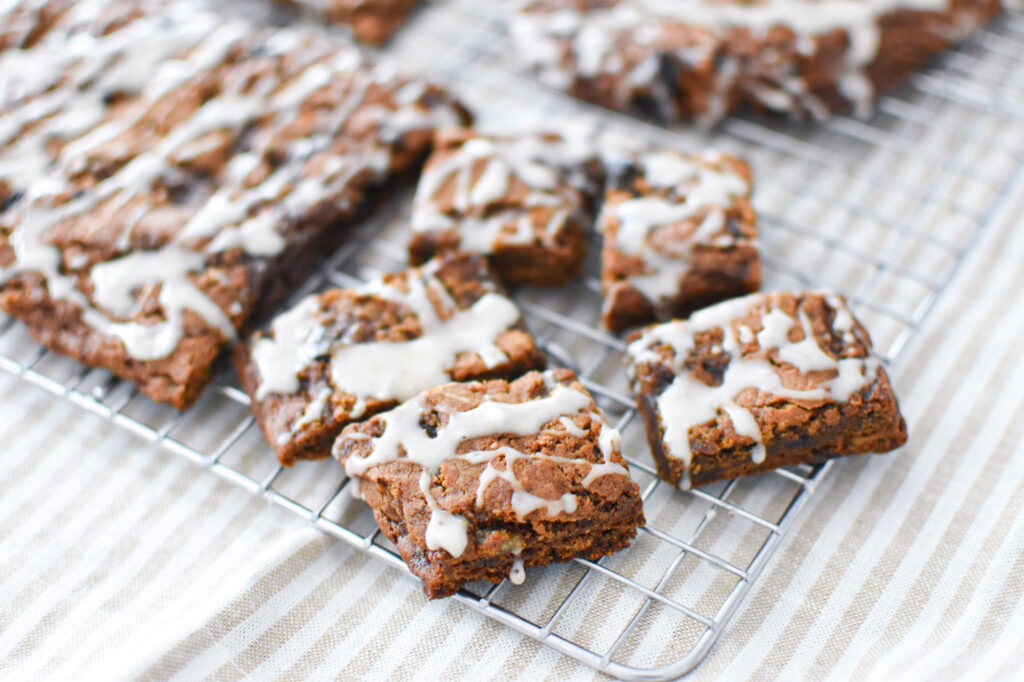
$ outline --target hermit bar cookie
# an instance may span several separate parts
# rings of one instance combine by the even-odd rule
[[[470,581],[524,580],[524,568],[583,557],[595,559],[628,546],[644,519],[638,486],[631,480],[620,452],[619,433],[610,426],[571,371],[531,373],[513,382],[500,381],[443,385],[367,422],[347,427],[333,449],[349,475],[358,478],[361,492],[386,536],[393,541],[412,571],[423,579],[425,592],[432,598],[448,596]]]
[[[822,462],[836,456],[889,451],[906,442],[906,428],[884,367],[870,355],[871,345],[867,331],[855,320],[841,297],[828,293],[757,294],[721,303],[696,313],[687,321],[677,321],[648,328],[629,345],[629,369],[639,408],[645,419],[650,444],[662,478],[682,487],[700,486],[717,480],[768,471],[782,466]]]
[[[187,8],[193,18],[208,26],[213,16],[201,9],[201,0],[175,0],[175,7],[171,8],[169,0],[105,0],[101,2],[94,0],[7,0],[0,4],[0,49],[28,49],[48,40],[65,41],[83,32],[94,36],[109,33],[141,18],[160,19],[174,15],[176,21],[186,14],[180,10]],[[72,47],[71,52],[85,57],[88,45],[82,42],[80,51]],[[97,53],[92,54],[103,59],[114,55],[108,54],[104,57]],[[33,74],[21,74],[30,78]],[[42,72],[37,70],[36,77]]]
[[[757,290],[760,285],[760,257],[754,241],[757,236],[756,215],[750,204],[751,172],[745,161],[713,152],[689,157],[669,150],[640,154],[635,161],[613,172],[598,226],[605,236],[602,257],[602,280],[604,296],[603,320],[606,327],[615,331],[661,319],[682,317],[710,304]]]
[[[422,0],[281,0],[285,2],[307,8],[324,16],[328,20],[349,25],[358,38],[369,43],[382,44],[400,27],[414,7]]]
[[[306,276],[319,255],[339,242],[367,204],[367,192],[422,160],[430,146],[434,127],[464,120],[462,109],[435,86],[404,78],[369,62],[354,48],[339,49],[297,32],[259,32],[245,22],[229,21],[174,3],[165,3],[154,17],[135,10],[109,24],[100,20],[114,3],[84,0],[68,10],[32,48],[0,51],[0,61],[31,66],[27,69],[0,68],[0,96],[7,97],[0,122],[0,307],[26,322],[34,336],[48,347],[131,380],[148,396],[184,409],[195,401],[210,380],[215,359],[252,317]],[[60,38],[64,20],[71,22],[74,41]]]
[[[517,49],[548,84],[607,107],[665,120],[696,117],[709,123],[742,106],[817,118],[852,108],[861,115],[869,113],[878,94],[897,86],[932,57],[1000,13],[1001,0],[678,0],[532,0],[511,23]]]
[[[332,290],[308,297],[291,310],[275,318],[268,331],[256,333],[250,343],[237,349],[236,362],[243,385],[253,399],[253,412],[283,463],[290,466],[298,459],[329,457],[332,443],[347,423],[372,416],[441,383],[489,378],[512,378],[544,366],[546,360],[526,330],[516,305],[501,294],[483,257],[466,254],[452,254],[422,267],[383,277],[356,290]]]
[[[506,282],[551,286],[563,285],[579,273],[585,256],[585,232],[593,221],[586,189],[584,153],[558,135],[529,134],[515,137],[484,136],[465,129],[440,133],[417,190],[412,219],[411,262],[420,264],[439,252],[456,249],[488,255],[498,275]]]

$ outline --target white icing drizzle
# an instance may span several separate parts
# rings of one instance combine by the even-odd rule
[[[468,544],[468,522],[464,517],[450,513],[439,506],[431,491],[433,476],[425,470],[420,475],[420,489],[426,500],[431,514],[425,534],[427,548],[433,550],[443,549],[447,551],[454,557],[461,556]]]
[[[165,319],[155,324],[143,324],[136,322],[113,322],[93,308],[85,308],[84,320],[102,332],[121,339],[130,355],[137,360],[154,360],[169,356],[178,345],[184,333],[184,314],[187,309],[198,314],[228,338],[234,338],[235,331],[230,319],[219,306],[191,281],[189,274],[202,268],[203,255],[170,245],[158,251],[133,253],[115,260],[99,264],[92,269],[91,275],[94,285],[94,301],[118,317],[129,318],[134,314],[138,305],[131,292],[145,286],[160,282],[159,302],[165,313]]]
[[[942,25],[943,38],[960,38],[978,26],[985,14],[977,8],[955,8],[949,0],[764,0],[757,2],[698,0],[622,0],[608,7],[578,12],[569,2],[531,3],[513,19],[511,29],[519,52],[550,86],[569,90],[577,79],[591,79],[612,75],[614,106],[627,109],[636,93],[650,96],[667,119],[679,116],[672,96],[661,79],[662,59],[669,57],[679,61],[682,69],[711,66],[716,70],[706,111],[700,113],[704,121],[713,121],[725,114],[730,91],[737,87],[762,106],[780,111],[826,116],[829,108],[810,92],[793,59],[780,59],[774,49],[752,57],[757,78],[747,78],[736,58],[719,52],[720,43],[731,30],[746,30],[757,40],[764,40],[773,28],[786,26],[796,34],[796,50],[803,57],[814,54],[819,38],[837,29],[845,32],[850,43],[836,77],[838,88],[860,116],[869,114],[875,93],[866,72],[877,56],[881,39],[881,18],[901,10],[921,12],[955,12],[954,18]],[[669,48],[675,39],[664,36],[676,24],[707,29],[712,39],[701,36]]]
[[[329,387],[321,387],[314,395],[312,399],[305,407],[299,418],[292,423],[289,430],[279,435],[277,440],[279,445],[284,445],[291,441],[305,427],[315,422],[321,418],[330,398],[334,393]]]
[[[412,229],[417,232],[458,230],[461,250],[489,255],[501,245],[531,244],[537,239],[547,244],[553,244],[571,216],[575,200],[571,195],[574,190],[565,185],[565,170],[579,164],[584,156],[581,143],[535,134],[526,134],[513,138],[473,137],[465,141],[448,157],[428,165],[418,185],[412,219]],[[521,207],[501,207],[502,201],[512,192],[514,178],[530,190]],[[453,212],[441,204],[441,194],[450,187]],[[546,216],[543,230],[538,234],[535,223],[539,214]]]
[[[577,508],[577,501],[574,495],[567,493],[555,500],[548,500],[528,492],[514,473],[514,463],[519,459],[529,459],[530,456],[506,446],[490,450],[465,453],[462,458],[473,462],[486,461],[488,466],[481,475],[476,498],[478,506],[483,506],[485,490],[494,480],[501,479],[509,483],[513,490],[511,501],[512,508],[520,519],[524,518],[535,510],[543,508],[550,518],[562,513],[573,514]],[[498,470],[494,465],[494,460],[499,456],[503,456],[506,468]],[[557,461],[572,461],[565,458],[550,457]]]
[[[644,196],[617,203],[606,203],[599,221],[610,244],[623,253],[641,258],[646,266],[644,272],[630,276],[627,281],[659,308],[678,293],[681,281],[690,270],[694,249],[705,246],[727,247],[738,241],[729,231],[726,222],[726,212],[739,198],[750,196],[751,184],[732,168],[715,152],[689,157],[671,151],[660,151],[640,155],[636,165],[643,170],[643,177],[655,190],[668,190],[663,194]],[[659,228],[694,223],[692,231],[685,237],[655,246],[652,241]],[[613,220],[618,226],[617,230],[610,230],[609,225]]]
[[[259,339],[253,346],[252,356],[262,380],[255,396],[258,401],[272,394],[296,394],[302,386],[298,375],[318,357],[330,354],[329,377],[334,390],[355,396],[358,402],[349,413],[355,419],[364,415],[368,401],[404,401],[429,388],[452,381],[450,371],[462,353],[478,354],[489,369],[508,361],[508,355],[496,345],[498,338],[519,323],[521,314],[510,298],[488,291],[469,308],[459,309],[437,274],[441,261],[433,261],[422,267],[411,269],[396,279],[379,278],[361,287],[357,293],[376,296],[400,304],[415,314],[422,328],[422,335],[403,342],[373,341],[358,343],[351,338],[352,329],[337,339],[326,338],[325,322],[320,319],[320,305],[317,296],[307,297],[294,308],[274,319],[269,335]]]
[[[299,375],[317,357],[329,351],[324,335],[325,329],[316,317],[320,307],[316,295],[310,295],[292,309],[276,317],[271,325],[271,337],[260,338],[253,346],[252,357],[260,376],[260,383],[255,398],[261,401],[273,393],[292,394],[298,392],[300,385]]]
[[[526,575],[522,557],[516,556],[513,562],[513,566],[510,570],[509,577],[510,582],[516,585],[524,584]]]
[[[387,425],[384,433],[374,440],[374,449],[367,458],[349,458],[346,462],[346,471],[353,476],[361,476],[372,466],[399,458],[401,452],[431,472],[437,474],[443,461],[449,459],[462,441],[489,435],[508,434],[524,436],[539,432],[545,424],[562,416],[576,414],[589,408],[591,400],[585,393],[557,384],[548,397],[521,403],[505,403],[487,400],[470,411],[451,413],[447,424],[438,429],[436,434],[432,439],[418,423],[425,406],[418,400],[409,401],[382,416]]]
[[[629,346],[630,369],[633,376],[640,364],[665,364],[657,352],[660,347],[669,346],[673,352],[671,367],[675,374],[674,382],[658,397],[658,408],[664,430],[664,442],[667,452],[684,462],[685,477],[682,485],[688,488],[691,459],[690,429],[716,419],[723,413],[729,418],[736,433],[754,440],[751,458],[756,463],[764,462],[766,452],[759,424],[751,410],[737,402],[745,391],[753,389],[761,393],[794,400],[846,402],[852,394],[874,381],[880,363],[872,357],[834,359],[819,346],[805,312],[800,307],[796,320],[777,306],[776,295],[755,294],[722,303],[697,312],[687,321],[675,321],[651,328]],[[731,356],[720,385],[710,386],[694,378],[682,365],[693,352],[696,334],[721,328],[724,334],[722,349]],[[834,328],[839,333],[855,333],[853,318],[841,298],[825,291],[826,301],[837,313]],[[816,372],[814,379],[802,388],[789,387],[784,383],[776,363],[792,366],[803,376]],[[750,328],[736,322],[756,310],[760,311],[762,329],[755,336]],[[794,331],[799,329],[800,341],[790,339]]]
[[[604,475],[628,475],[626,468],[610,460],[619,450],[619,435],[598,412],[593,412],[591,397],[579,390],[556,382],[551,372],[544,372],[544,380],[551,387],[549,396],[520,403],[499,402],[487,398],[477,406],[465,411],[443,411],[447,418],[431,437],[420,423],[421,417],[429,409],[423,401],[425,394],[377,417],[386,423],[380,436],[372,438],[373,448],[366,457],[349,457],[344,461],[347,475],[357,478],[365,475],[371,467],[400,459],[407,459],[422,466],[420,488],[431,511],[431,518],[426,531],[428,549],[443,548],[457,558],[464,552],[468,542],[466,519],[441,509],[431,491],[432,482],[446,460],[460,459],[475,464],[487,463],[477,486],[476,504],[481,507],[487,487],[498,478],[505,481],[512,487],[511,507],[520,519],[542,508],[549,517],[575,513],[578,503],[575,495],[567,493],[554,500],[545,499],[529,492],[515,474],[515,463],[520,460],[545,459],[590,467],[583,487]],[[565,421],[582,414],[590,417],[591,429],[600,428],[598,436],[604,460],[599,463],[539,454],[526,454],[508,446],[458,453],[459,445],[472,439],[488,436],[512,435],[525,436],[535,434],[554,424],[565,426]],[[341,436],[334,446],[336,456],[346,440],[365,440],[365,434],[354,432]],[[500,458],[504,463],[504,469],[495,465]]]
[[[59,21],[63,22],[33,49],[0,51],[0,103],[7,110],[0,115],[0,179],[25,194],[10,217],[15,227],[9,239],[16,261],[0,271],[0,283],[18,274],[34,272],[44,275],[51,297],[81,306],[84,320],[103,333],[121,339],[132,358],[144,361],[166,357],[177,348],[183,335],[186,310],[198,315],[228,339],[236,337],[233,321],[192,279],[205,270],[210,257],[236,247],[254,258],[272,258],[287,248],[278,226],[339,194],[366,170],[380,181],[390,165],[390,143],[346,153],[332,152],[331,145],[362,103],[370,85],[401,85],[386,68],[370,68],[354,48],[332,48],[303,34],[283,30],[263,36],[246,22],[225,19],[187,3],[146,3],[147,14],[108,32],[98,20],[112,3],[108,0],[81,0]],[[162,178],[178,173],[177,165],[208,149],[206,135],[219,131],[235,134],[257,120],[274,122],[271,128],[256,131],[253,150],[237,154],[228,164],[221,187],[164,246],[148,251],[131,251],[131,232],[150,208],[144,204],[125,226],[115,245],[125,254],[94,267],[87,275],[96,291],[91,300],[79,291],[77,276],[63,272],[61,250],[47,241],[47,232],[59,222],[96,211],[114,212],[132,206]],[[235,66],[239,74],[225,78],[220,92],[175,126],[164,138],[75,199],[51,209],[52,197],[74,191],[70,178],[99,146],[128,131],[164,96],[223,63],[230,50],[242,43],[263,45],[255,61],[280,58],[287,52],[293,72],[286,76],[276,67],[257,74],[245,63]],[[290,143],[284,162],[261,183],[249,187],[245,180],[259,164],[266,147],[277,142],[272,129],[293,122],[312,94],[345,83],[343,98],[312,136]],[[458,115],[447,105],[428,110],[408,84],[394,109],[374,105],[383,137],[394,141],[407,131],[451,123]],[[148,293],[158,288],[163,320],[155,324],[134,321]],[[105,122],[109,94],[121,92],[132,100],[126,114]],[[67,141],[59,157],[51,161],[48,146],[56,138]],[[318,154],[324,161],[317,173],[307,174],[309,160]]]
[[[560,417],[558,421],[563,427],[566,432],[575,437],[583,437],[587,434],[585,430],[577,425],[573,419],[569,417]]]
[[[495,344],[497,338],[517,323],[521,316],[517,308],[507,297],[488,292],[469,309],[456,312],[448,320],[425,327],[423,335],[407,342],[368,342],[336,347],[332,352],[330,370],[333,383],[339,390],[361,396],[370,396],[382,400],[405,400],[428,388],[450,381],[448,372],[454,364],[458,355],[465,352],[478,353],[489,368],[509,359]]]

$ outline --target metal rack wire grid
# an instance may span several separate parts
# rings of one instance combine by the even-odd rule
[[[761,215],[766,290],[827,286],[844,293],[873,334],[880,356],[895,362],[1024,168],[1024,149],[1006,143],[1005,127],[1024,123],[1024,14],[1008,14],[920,74],[895,95],[884,98],[870,121],[839,117],[817,125],[782,124],[753,117],[732,118],[713,132],[657,127],[585,105],[542,88],[514,68],[503,24],[504,3],[451,0],[427,6],[389,49],[390,57],[447,82],[493,127],[558,127],[560,121],[581,121],[645,141],[691,151],[710,146],[751,159],[758,178],[755,203]],[[770,474],[683,492],[662,483],[656,475],[621,367],[622,339],[599,331],[600,290],[594,249],[584,277],[563,291],[524,289],[513,292],[553,365],[574,368],[623,435],[624,450],[643,495],[648,522],[629,549],[601,560],[532,569],[525,586],[471,584],[453,599],[602,672],[626,679],[668,679],[693,670],[719,638],[832,465],[786,468]],[[13,319],[0,317],[0,367],[102,416],[283,507],[322,530],[402,570],[407,570],[336,463],[325,460],[282,469],[250,415],[248,397],[228,370],[193,410],[183,413],[153,403],[105,370],[87,368],[43,349]],[[399,201],[363,226],[291,299],[330,286],[346,286],[404,265],[408,201]]]

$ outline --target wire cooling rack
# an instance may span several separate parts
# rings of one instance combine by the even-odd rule
[[[872,332],[879,354],[895,362],[1024,170],[1024,135],[1006,133],[1024,129],[1024,16],[1010,13],[914,78],[896,95],[884,98],[870,122],[839,117],[818,125],[794,125],[754,118],[732,118],[713,132],[658,128],[545,91],[515,69],[501,19],[504,3],[451,0],[424,8],[388,50],[393,58],[449,83],[491,126],[550,128],[581,121],[644,141],[689,150],[713,146],[751,159],[757,176],[755,203],[761,213],[766,290],[828,286],[845,294]],[[590,666],[623,679],[665,679],[694,669],[717,641],[832,465],[793,468],[682,493],[659,482],[621,368],[622,339],[599,331],[600,290],[594,244],[586,275],[566,290],[513,292],[553,365],[574,368],[623,435],[624,449],[644,498],[648,523],[630,549],[603,560],[532,569],[524,586],[473,584],[453,599]],[[42,349],[12,319],[0,317],[0,367],[102,416],[287,509],[318,528],[405,571],[405,566],[361,502],[355,501],[341,467],[328,461],[281,468],[249,413],[249,401],[228,369],[196,407],[184,414],[153,403],[108,372],[87,368]],[[349,286],[379,272],[400,269],[404,263],[408,201],[398,202],[366,224],[292,298],[329,286]]]

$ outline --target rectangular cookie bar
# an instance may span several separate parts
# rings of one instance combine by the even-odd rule
[[[421,0],[280,0],[283,2],[312,10],[330,21],[348,25],[359,39],[372,44],[379,45],[387,41],[398,29]]]
[[[414,574],[422,578],[426,594],[432,598],[449,596],[471,581],[498,582],[508,576],[515,583],[523,582],[524,568],[583,557],[595,559],[628,546],[644,519],[641,497],[621,455],[619,433],[610,426],[585,389],[568,370],[531,373],[511,383],[500,380],[439,386],[367,422],[347,427],[333,449],[349,475],[358,478],[359,488],[385,535],[394,543]]]
[[[418,187],[413,210],[410,261],[415,264],[424,262],[439,252],[456,249],[487,255],[500,278],[506,282],[558,287],[578,275],[586,255],[585,233],[592,223],[591,201],[586,192],[587,150],[578,149],[560,135],[530,134],[513,137],[485,136],[471,130],[448,130],[438,133],[434,152],[428,160]]]
[[[371,63],[354,47],[338,48],[299,32],[257,30],[247,23],[196,10],[190,3],[162,3],[153,15],[141,12],[139,3],[118,15],[119,3],[84,0],[58,16],[32,48],[2,51],[3,62],[31,65],[32,70],[0,70],[0,94],[17,93],[0,113],[0,308],[25,322],[37,340],[86,364],[103,367],[136,384],[147,396],[183,409],[194,403],[210,380],[215,360],[249,320],[306,276],[319,255],[332,249],[366,210],[371,191],[420,162],[430,147],[434,127],[464,121],[464,111],[439,88]]]
[[[1001,12],[1002,0],[893,0],[886,2],[838,0],[769,0],[761,3],[738,0],[695,0],[684,2],[660,2],[649,0],[533,0],[511,21],[516,50],[547,84],[603,106],[663,120],[696,118],[710,123],[743,106],[816,119],[850,109],[867,116],[878,94],[896,87],[933,57]]]
[[[754,242],[758,235],[756,214],[750,203],[752,183],[750,166],[743,160],[713,152],[690,156],[667,150],[642,153],[632,162],[610,173],[609,187],[598,225],[605,238],[602,255],[603,323],[613,332],[649,322],[687,316],[693,311],[722,300],[756,291],[760,287],[761,268],[759,252]]]
[[[717,480],[758,473],[788,465],[822,462],[837,456],[890,451],[906,441],[906,427],[884,367],[871,354],[871,339],[840,296],[826,292],[795,294],[756,294],[721,303],[695,313],[690,319],[653,326],[636,335],[628,350],[629,370],[639,409],[645,420],[649,442],[661,476],[680,487],[700,486]]]
[[[418,268],[387,276],[354,290],[333,290],[307,297],[293,309],[278,316],[267,331],[258,332],[236,351],[236,364],[243,386],[252,398],[253,412],[283,464],[290,466],[298,459],[329,457],[332,444],[345,425],[384,411],[428,388],[444,383],[491,378],[511,378],[545,366],[545,358],[526,329],[516,305],[502,294],[483,257],[455,252]]]

